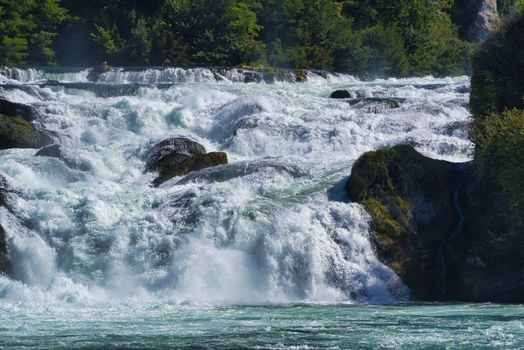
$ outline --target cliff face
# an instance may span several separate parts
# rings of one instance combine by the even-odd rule
[[[500,18],[496,0],[457,0],[454,5],[452,15],[454,23],[457,25],[460,34],[462,38],[479,42],[486,40],[490,32],[494,31],[500,23]]]
[[[483,41],[487,39],[488,35],[497,28],[500,23],[500,18],[497,7],[497,0],[480,0],[480,6],[474,25],[472,29],[472,36],[475,40],[479,41]]]

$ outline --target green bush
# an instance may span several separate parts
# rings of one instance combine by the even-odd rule
[[[513,220],[519,226],[523,224],[524,200],[524,158],[524,110],[513,109],[499,114],[493,114],[476,122],[475,135],[476,150],[475,161],[480,176],[488,179],[496,186],[495,190],[499,190]]]
[[[480,118],[494,112],[500,113],[509,108],[524,108],[524,12],[510,19],[497,31],[490,36],[486,42],[482,45],[473,58],[472,71],[472,89],[470,99],[470,108],[475,117]]]

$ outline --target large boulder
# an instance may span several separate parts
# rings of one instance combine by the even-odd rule
[[[33,107],[25,104],[10,101],[0,97],[0,114],[15,117],[29,121],[35,120],[36,112]]]
[[[155,171],[159,172],[159,176],[154,180],[153,184],[157,186],[170,179],[176,176],[182,176],[187,174],[192,171],[228,163],[227,156],[224,152],[213,152],[207,153],[204,147],[195,141],[185,137],[174,137],[162,141],[153,147],[146,165],[147,171]]]
[[[356,96],[357,95],[348,90],[344,90],[340,89],[342,90],[337,90],[333,91],[330,95],[330,98],[335,99],[344,99],[355,98]]]
[[[372,217],[372,230],[371,239],[380,260],[396,272],[411,290],[414,298],[418,300],[435,300],[441,298],[447,283],[447,277],[443,267],[445,257],[441,255],[443,246],[460,223],[460,217],[456,204],[457,195],[463,175],[464,165],[431,159],[420,154],[407,144],[366,153],[355,162],[346,190],[351,200],[363,204]]]
[[[173,137],[164,140],[156,144],[149,153],[148,161],[146,166],[149,171],[161,171],[163,167],[169,167],[173,163],[179,162],[187,158],[199,155],[203,155],[206,154],[206,149],[199,143],[187,137]]]
[[[0,149],[19,148],[40,148],[53,143],[53,139],[49,136],[39,131],[28,121],[19,117],[0,114]]]

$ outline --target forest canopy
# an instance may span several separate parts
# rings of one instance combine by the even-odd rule
[[[116,66],[227,66],[262,65],[283,68],[304,68],[329,69],[357,74],[366,74],[382,76],[443,75],[467,73],[474,45],[458,34],[457,24],[452,21],[453,0],[159,0],[0,0],[0,65],[35,66],[82,66],[99,64],[104,61]],[[514,6],[512,0],[506,0],[504,7]]]

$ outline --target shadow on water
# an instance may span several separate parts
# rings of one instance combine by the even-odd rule
[[[346,176],[339,181],[333,186],[327,190],[327,196],[329,201],[346,203],[350,200],[347,194],[345,189],[346,185],[349,180],[349,176]]]

